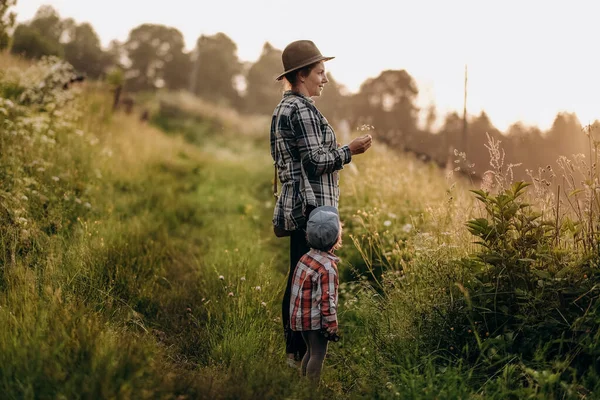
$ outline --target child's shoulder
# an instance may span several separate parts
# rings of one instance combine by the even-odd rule
[[[306,257],[314,262],[319,265],[319,267],[326,269],[333,267],[337,267],[338,261],[339,263],[339,258],[334,255],[330,253],[319,250],[313,249],[312,248],[303,256]]]

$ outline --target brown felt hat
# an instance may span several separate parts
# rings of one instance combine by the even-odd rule
[[[277,81],[281,80],[285,75],[291,72],[320,61],[327,61],[332,59],[335,57],[326,57],[322,55],[314,43],[309,40],[298,40],[287,45],[282,54],[282,59],[284,72],[276,78]]]

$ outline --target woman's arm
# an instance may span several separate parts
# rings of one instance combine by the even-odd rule
[[[293,114],[291,120],[293,130],[297,139],[298,149],[305,169],[308,175],[318,176],[338,170],[351,161],[351,152],[349,146],[343,146],[333,149],[325,149],[322,143],[323,134],[320,125],[321,121],[318,115],[314,111],[307,107],[299,107]]]

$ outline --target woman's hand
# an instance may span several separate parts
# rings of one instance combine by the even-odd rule
[[[367,151],[371,147],[372,141],[372,137],[368,133],[364,135],[356,138],[350,142],[349,147],[350,151],[352,155],[361,154]]]
[[[336,326],[332,326],[334,327],[329,327],[327,328],[327,332],[330,334],[336,334],[338,331],[338,327]]]

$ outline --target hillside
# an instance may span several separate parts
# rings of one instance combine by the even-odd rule
[[[62,88],[70,67],[56,60],[29,65],[3,55],[0,59],[0,122],[3,126],[0,144],[0,327],[0,391],[8,398],[138,398],[195,399],[272,398],[580,398],[592,396],[599,383],[596,370],[598,320],[597,168],[589,170],[589,183],[584,186],[557,210],[551,194],[538,185],[527,188],[512,184],[502,165],[484,192],[469,193],[470,182],[378,145],[342,171],[341,217],[344,222],[344,246],[340,252],[342,341],[330,347],[319,394],[314,395],[285,363],[279,311],[287,266],[287,240],[273,237],[270,223],[273,206],[271,189],[272,165],[268,151],[268,120],[242,116],[180,93],[165,93],[152,100],[152,117],[148,122],[112,109],[111,88],[102,83],[86,82]],[[569,164],[575,177],[576,160]]]

